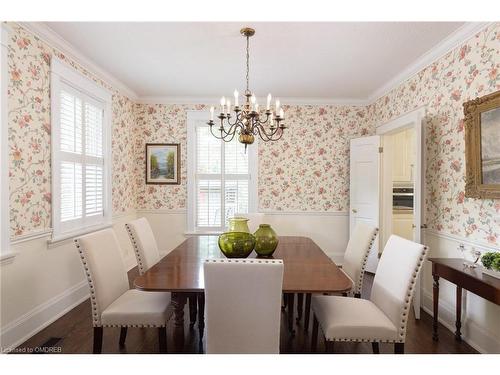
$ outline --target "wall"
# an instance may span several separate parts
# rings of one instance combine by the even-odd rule
[[[483,250],[500,250],[500,200],[483,200],[464,198],[465,159],[464,128],[462,102],[500,90],[500,24],[496,23],[480,32],[462,45],[448,53],[384,96],[368,107],[368,114],[377,126],[381,125],[420,106],[426,106],[425,137],[425,222],[429,228],[426,232],[425,241],[430,247],[430,257],[462,257],[456,249],[460,242],[465,242],[469,248],[474,246]],[[465,310],[465,338],[479,350],[486,352],[500,352],[500,307],[467,293],[466,299],[470,302]],[[444,281],[440,301],[447,310],[455,311],[455,291]],[[431,308],[429,299],[432,294],[432,285],[430,265],[426,263],[423,293],[424,306]],[[450,313],[445,311],[442,316],[446,324],[454,327]]]
[[[8,87],[8,140],[10,155],[10,218],[11,250],[18,253],[11,264],[1,264],[1,346],[6,347],[20,342],[66,311],[70,307],[86,298],[88,290],[78,255],[71,240],[49,245],[51,221],[50,116],[50,60],[53,55],[64,60],[78,71],[109,90],[113,93],[112,144],[113,172],[113,222],[123,249],[123,258],[128,268],[135,264],[132,248],[123,227],[124,221],[135,218],[135,184],[131,183],[135,174],[134,153],[134,103],[81,66],[16,24],[9,24],[8,64],[10,79]]]

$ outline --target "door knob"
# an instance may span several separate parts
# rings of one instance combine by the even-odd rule
[[[354,209],[353,207],[352,212],[353,213],[357,213],[357,209]]]
[[[416,227],[416,225],[414,224],[412,224],[412,229],[415,229]]]

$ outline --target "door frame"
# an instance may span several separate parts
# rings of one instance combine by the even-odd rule
[[[425,189],[425,151],[424,142],[425,138],[423,122],[426,114],[426,105],[417,108],[399,117],[377,127],[376,134],[382,136],[382,144],[384,147],[384,135],[388,135],[402,129],[413,127],[415,130],[415,143],[416,159],[417,165],[415,169],[414,190],[414,239],[422,243],[423,241],[422,230],[425,226],[423,222],[424,216],[424,201],[423,197]],[[387,177],[393,175],[387,173],[388,167],[391,160],[385,152],[382,152],[381,168],[382,168],[380,181],[381,213],[380,221],[381,225],[386,225],[388,220],[386,213],[388,209],[392,211],[392,183]],[[416,285],[413,304],[416,318],[420,319],[421,297],[421,277],[419,276]],[[392,215],[388,216],[392,219]],[[392,226],[392,222],[388,224]]]

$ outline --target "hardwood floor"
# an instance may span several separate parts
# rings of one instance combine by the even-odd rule
[[[91,320],[91,301],[87,300],[47,327],[18,347],[18,352],[37,352],[41,346],[44,352],[50,352],[72,354],[92,353],[93,332]],[[453,333],[440,325],[440,341],[436,342],[432,340],[432,317],[422,311],[420,321],[415,320],[412,312],[409,320],[405,348],[405,352],[422,354],[437,353],[477,353],[474,349],[464,342],[456,342]],[[120,335],[120,328],[104,328],[103,353],[159,353],[157,331],[153,328],[129,328],[125,346],[121,349],[118,344]],[[288,334],[286,314],[282,314],[281,344],[281,353],[310,353],[311,347],[312,315],[308,332],[304,332],[303,319],[295,326],[296,335],[292,337]],[[167,349],[169,353],[200,353],[197,325],[190,329],[188,319],[189,315],[187,312],[184,334],[184,343],[182,347],[176,347],[174,339],[174,323],[172,318],[167,328]],[[335,343],[335,353],[372,353],[372,345],[368,343]],[[374,275],[366,274],[363,292],[363,298],[369,297]],[[393,345],[387,344],[380,344],[380,353],[393,353]],[[318,353],[325,353],[325,346],[323,337],[320,331],[318,342]],[[129,272],[129,279],[131,283],[138,274],[137,267]],[[186,305],[186,312],[190,308]]]

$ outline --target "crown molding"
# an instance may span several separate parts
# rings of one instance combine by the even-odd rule
[[[337,98],[305,97],[278,97],[283,105],[338,105],[365,106],[371,103],[364,99],[346,98]],[[209,104],[218,105],[220,97],[183,96],[184,97],[172,96],[141,96],[135,101],[140,104],[203,104],[207,105]],[[266,98],[262,97],[263,98],[258,97],[257,100],[260,103],[266,103]],[[232,99],[229,95],[228,98]]]
[[[372,104],[378,99],[389,93],[392,90],[411,78],[416,74],[442,57],[452,50],[458,47],[485,28],[493,24],[493,22],[468,22],[449,35],[435,46],[426,52],[402,71],[376,90],[365,100],[369,103]]]
[[[421,56],[406,68],[376,90],[366,98],[339,98],[317,97],[280,97],[281,102],[286,105],[339,105],[366,106],[372,104],[378,99],[382,97],[449,52],[462,44],[483,29],[493,24],[493,22],[467,22]],[[140,104],[217,104],[219,101],[218,97],[186,96],[139,96],[130,88],[86,57],[66,40],[42,22],[18,22],[21,26],[70,57],[94,74],[134,101]],[[259,103],[265,103],[265,98],[259,98]]]
[[[124,95],[133,100],[137,100],[138,95],[131,89],[104,69],[99,66],[83,54],[61,36],[44,23],[42,22],[18,22],[19,25],[33,34],[51,46],[55,48],[73,60],[86,69],[97,78],[102,80]]]

